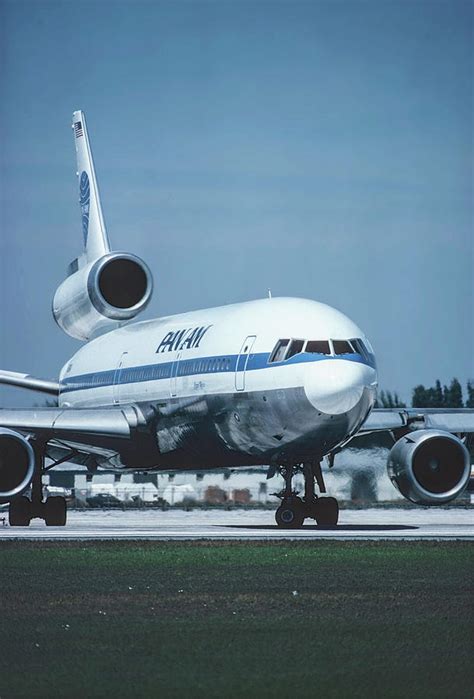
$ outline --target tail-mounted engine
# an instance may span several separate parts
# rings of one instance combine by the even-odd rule
[[[8,502],[13,498],[23,493],[29,486],[32,480],[34,472],[35,460],[33,449],[29,442],[20,434],[5,428],[0,428],[0,502]]]
[[[68,335],[81,340],[88,340],[98,334],[112,330],[121,324],[134,318],[146,307],[152,297],[153,283],[151,273],[147,265],[139,258],[131,254],[111,251],[102,211],[97,181],[84,112],[79,110],[73,113],[73,132],[77,158],[77,169],[84,249],[82,255],[70,265],[69,275],[56,291],[53,301],[53,314],[57,323]]]
[[[396,442],[389,454],[387,467],[390,479],[404,497],[417,504],[433,505],[447,503],[463,492],[469,482],[470,474],[470,457],[467,449],[460,439],[447,432],[435,430],[419,430],[408,434]]]
[[[68,335],[81,340],[87,340],[96,335],[113,329],[137,316],[148,304],[152,296],[153,284],[151,272],[146,264],[139,258],[131,254],[114,252],[107,254],[75,271],[58,287],[53,300],[53,314],[57,323]]]

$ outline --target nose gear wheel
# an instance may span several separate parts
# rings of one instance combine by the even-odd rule
[[[334,526],[338,523],[339,509],[337,500],[332,497],[321,497],[316,499],[313,505],[313,516],[319,526]]]
[[[303,503],[300,498],[293,496],[295,497],[284,499],[275,514],[275,518],[278,525],[283,528],[292,529],[301,527],[305,519]]]
[[[275,514],[275,519],[278,526],[282,528],[291,529],[300,528],[307,517],[316,520],[318,526],[334,526],[338,524],[339,508],[337,500],[332,497],[318,497],[315,493],[315,480],[321,493],[325,493],[326,489],[319,461],[317,462],[308,462],[291,466],[286,465],[279,468],[280,473],[285,480],[285,489],[277,495],[282,501]],[[292,479],[297,472],[303,472],[305,483],[304,498],[299,497],[298,493],[292,490]]]

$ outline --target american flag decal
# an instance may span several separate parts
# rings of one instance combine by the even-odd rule
[[[75,137],[78,138],[82,136],[83,136],[83,130],[81,121],[77,121],[79,122],[75,122],[74,125]]]

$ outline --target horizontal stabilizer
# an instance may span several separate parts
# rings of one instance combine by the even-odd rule
[[[58,396],[59,392],[59,383],[54,381],[37,378],[27,374],[15,372],[0,370],[0,384],[9,385]]]

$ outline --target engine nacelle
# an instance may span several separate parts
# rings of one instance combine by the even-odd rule
[[[35,458],[33,449],[28,441],[20,434],[5,428],[0,428],[0,502],[7,502],[24,492],[30,484],[34,474]]]
[[[101,332],[112,330],[124,322],[132,319],[145,309],[151,299],[153,288],[152,276],[148,267],[140,258],[128,253],[109,253],[75,271],[58,287],[53,300],[53,314],[57,323],[68,335],[81,340],[88,340]]]
[[[469,453],[463,442],[450,433],[438,430],[418,430],[410,433],[398,440],[389,453],[387,468],[390,479],[404,497],[417,504],[436,505],[447,503],[463,492],[469,482],[471,466]]]

